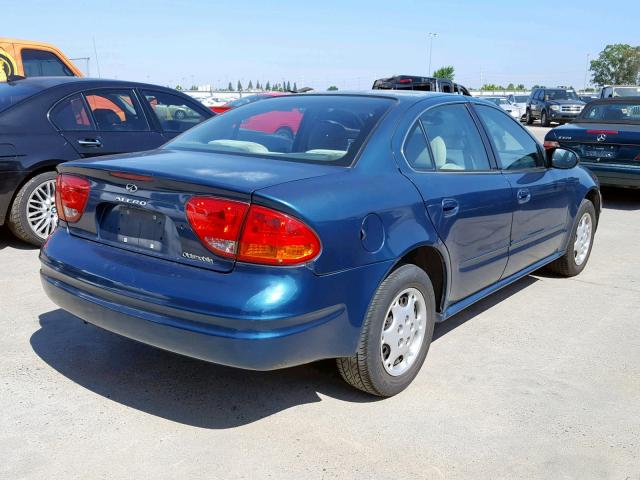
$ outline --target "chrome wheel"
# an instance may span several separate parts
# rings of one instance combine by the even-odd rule
[[[52,233],[56,226],[58,218],[55,203],[55,180],[49,180],[37,186],[28,198],[26,215],[29,226],[34,233],[41,239],[45,239]]]
[[[576,237],[573,248],[574,254],[574,258],[576,265],[580,266],[585,260],[588,254],[591,243],[592,233],[592,216],[588,213],[584,213],[580,219],[576,229]]]
[[[388,310],[386,315],[381,334],[380,349],[381,358],[386,372],[393,376],[399,376],[406,372],[414,363],[419,354],[424,340],[427,310],[424,297],[420,291],[414,288],[407,288],[397,295]]]

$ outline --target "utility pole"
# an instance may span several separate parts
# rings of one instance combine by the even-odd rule
[[[588,52],[587,57],[587,61],[585,71],[584,83],[584,87],[583,91],[585,91],[587,87],[587,80],[590,63],[590,55]]]
[[[432,72],[431,68],[432,60],[432,59],[433,39],[438,36],[438,33],[430,32],[428,34],[430,39],[429,58],[429,76],[431,76]]]

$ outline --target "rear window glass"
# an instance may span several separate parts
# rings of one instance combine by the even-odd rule
[[[14,83],[0,83],[0,111],[3,111],[23,100],[41,91],[42,89],[33,85],[28,85],[18,81]]]
[[[241,108],[229,111],[195,127],[168,144],[166,148],[188,149],[239,154],[301,162],[321,163],[346,166],[351,164],[371,131],[393,103],[393,99],[339,95],[293,95],[268,99],[248,104]]]
[[[587,105],[583,111],[581,116],[583,120],[603,122],[627,122],[640,123],[640,101],[632,101],[628,102],[607,103],[592,103]]]

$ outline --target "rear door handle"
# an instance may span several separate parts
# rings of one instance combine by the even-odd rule
[[[449,217],[454,216],[458,213],[459,209],[459,204],[457,200],[448,198],[442,199],[442,208],[444,217]]]
[[[517,197],[518,203],[522,204],[528,202],[531,198],[531,194],[529,190],[525,188],[521,189],[519,189],[517,193]]]
[[[101,140],[97,139],[84,139],[82,140],[78,140],[78,144],[83,147],[90,147],[97,148],[102,146]]]

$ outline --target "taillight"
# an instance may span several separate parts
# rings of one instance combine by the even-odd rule
[[[559,148],[560,146],[559,142],[555,141],[544,140],[544,147],[546,150]]]
[[[222,256],[236,258],[238,240],[243,221],[249,206],[247,203],[236,201],[210,197],[193,197],[186,203],[186,212],[187,218],[195,233],[208,249]]]
[[[313,231],[301,221],[286,214],[264,207],[237,201],[210,197],[194,197],[186,203],[187,219],[198,237],[209,250],[224,257],[233,258],[244,262],[275,265],[297,265],[311,260],[319,254],[321,248],[319,239]]]
[[[88,180],[84,178],[65,174],[58,174],[56,181],[56,208],[58,216],[61,220],[71,223],[77,222],[82,216],[89,196],[90,188],[90,184]]]
[[[238,260],[255,263],[279,265],[292,265],[304,263],[316,257],[320,251],[320,242],[315,233],[301,221],[283,213],[260,206],[251,205],[241,237]]]

